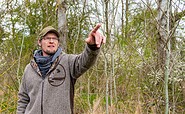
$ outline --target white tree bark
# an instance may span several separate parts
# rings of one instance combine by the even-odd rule
[[[159,52],[160,58],[160,62],[162,62],[162,66],[164,70],[165,76],[165,106],[166,106],[165,110],[165,114],[168,114],[169,112],[169,102],[168,87],[168,83],[170,71],[169,72],[170,58],[170,47],[171,49],[170,42],[170,24],[169,26],[170,22],[170,5],[171,0],[158,0],[158,29],[160,38],[157,40],[159,40],[158,49],[160,50]]]

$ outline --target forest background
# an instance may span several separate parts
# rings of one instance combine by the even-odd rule
[[[102,23],[101,31],[107,38],[107,44],[103,45],[98,60],[94,66],[79,78],[75,87],[75,113],[78,114],[164,114],[185,114],[185,29],[184,31],[185,23],[185,0],[69,0],[0,0],[0,9],[0,113],[5,114],[15,114],[17,103],[17,93],[25,67],[29,62],[32,57],[33,51],[38,48],[37,43],[38,34],[43,27],[51,25],[57,28],[61,35],[61,44],[65,53],[73,53],[77,54],[83,51],[85,43],[84,40],[92,28],[98,23]]]

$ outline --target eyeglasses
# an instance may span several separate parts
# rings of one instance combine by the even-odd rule
[[[44,37],[40,40],[44,39],[42,40],[48,41],[52,41],[50,40],[55,41],[59,41],[59,38],[57,37]]]

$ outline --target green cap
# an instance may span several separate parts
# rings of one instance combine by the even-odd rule
[[[46,27],[41,31],[39,35],[39,39],[43,39],[41,38],[43,37],[49,32],[55,33],[59,39],[59,35],[60,36],[58,32],[55,28],[51,26],[48,26]]]

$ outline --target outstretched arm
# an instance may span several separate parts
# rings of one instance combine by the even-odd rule
[[[101,26],[101,24],[97,24],[95,28],[89,33],[88,38],[84,41],[86,41],[87,45],[84,51],[80,55],[76,55],[70,56],[69,62],[70,60],[70,66],[71,76],[76,79],[77,78],[80,76],[92,66],[95,62],[100,51],[100,49],[98,48],[100,48],[102,43],[106,43],[106,38],[102,34],[98,32],[98,30]]]

